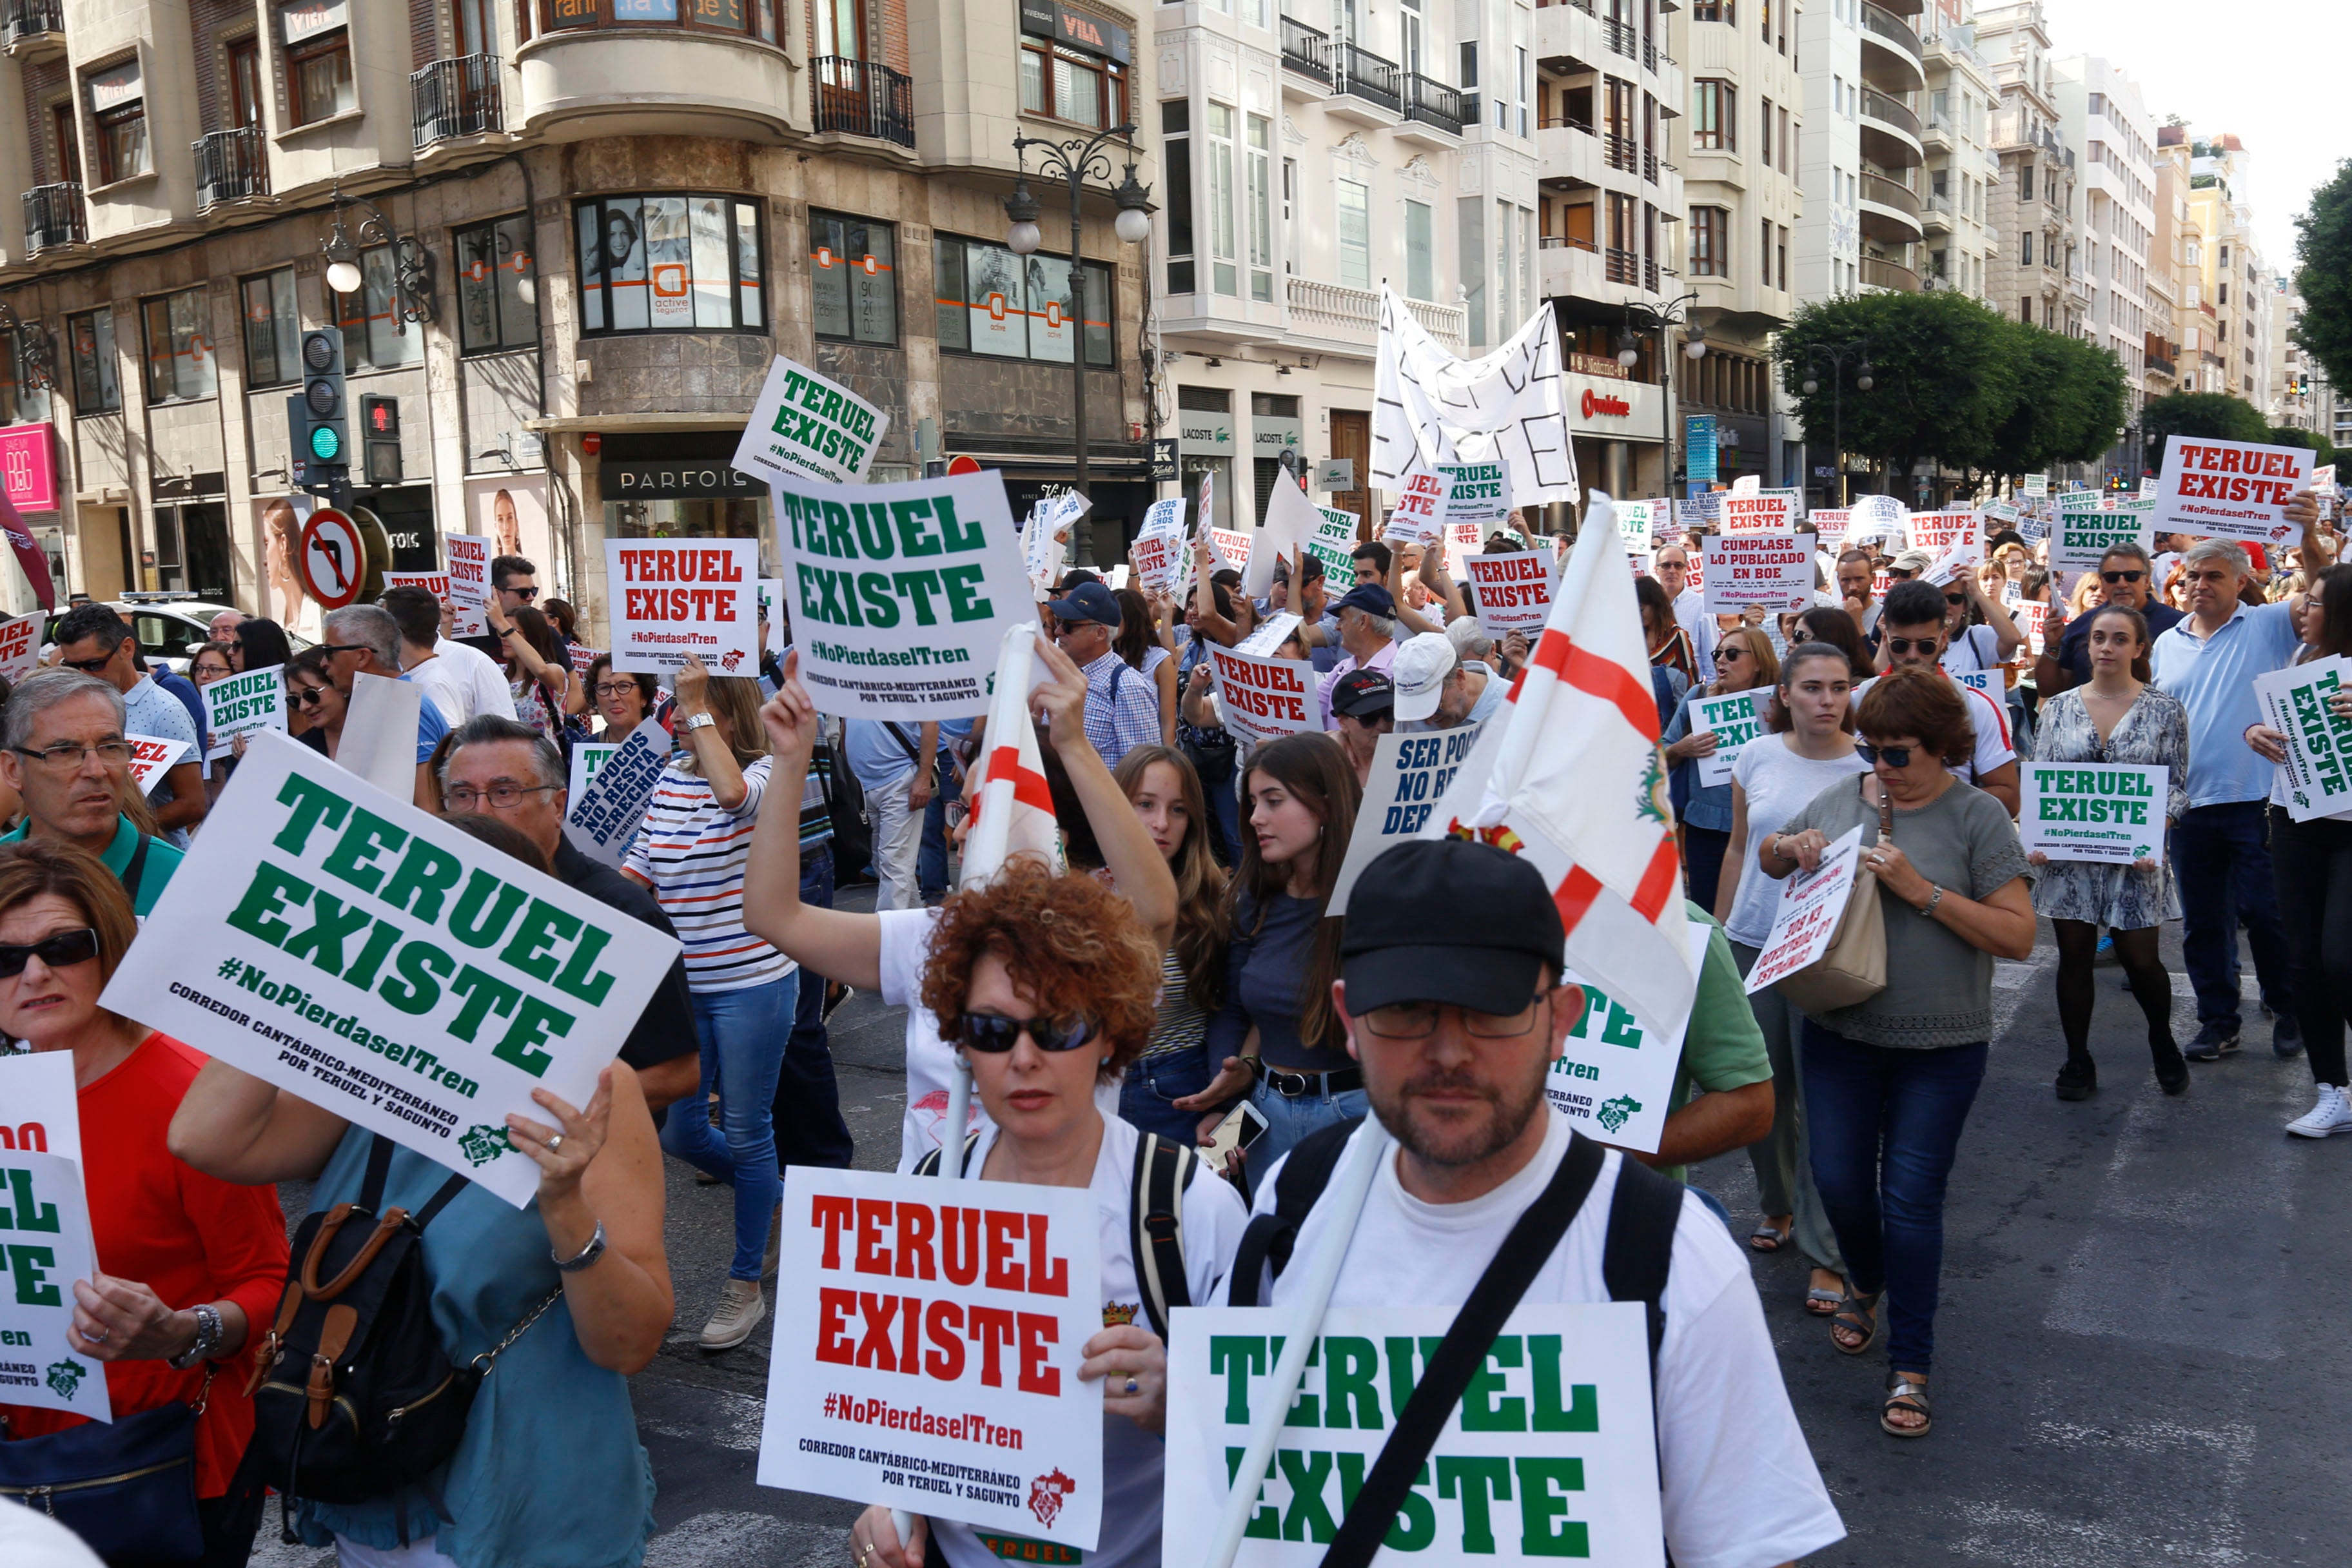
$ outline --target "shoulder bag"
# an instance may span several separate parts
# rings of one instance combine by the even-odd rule
[[[207,1365],[203,1387],[193,1405],[175,1401],[115,1419],[110,1425],[91,1422],[38,1437],[0,1442],[0,1507],[21,1503],[66,1525],[93,1552],[110,1562],[121,1558],[173,1562],[202,1558],[205,1549],[194,1474],[194,1436],[217,1366]],[[0,1436],[5,1436],[5,1418],[0,1418]]]
[[[1802,1013],[1811,1016],[1855,1005],[1884,991],[1888,982],[1885,918],[1873,871],[1858,863],[1853,891],[1828,949],[1811,964],[1779,981],[1775,988]],[[1881,841],[1891,843],[1895,837],[1890,806],[1882,784],[1879,809]],[[1875,782],[1872,775],[1864,775],[1858,789]]]

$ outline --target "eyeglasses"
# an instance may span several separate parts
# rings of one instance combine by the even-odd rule
[[[59,659],[61,667],[93,675],[102,670],[113,662],[114,655],[111,651],[106,655],[94,659]]]
[[[616,698],[637,692],[641,689],[635,680],[601,683],[593,688],[594,694],[601,698]]]
[[[1890,635],[1885,640],[1891,654],[1899,656],[1915,652],[1932,658],[1939,652],[1941,637],[1908,638]]]
[[[1059,637],[1073,635],[1096,623],[1088,621],[1067,621],[1055,617],[1055,636]]]
[[[1025,1032],[1040,1050],[1057,1054],[1079,1049],[1094,1036],[1097,1025],[1082,1016],[1060,1019],[1045,1017],[1011,1018],[979,1013],[961,1014],[957,1023],[957,1038],[966,1048],[990,1054],[1009,1053]]]
[[[367,645],[340,645],[330,643],[322,643],[318,646],[331,656],[345,652],[366,652],[371,651]]]
[[[1716,662],[1723,662],[1745,657],[1748,651],[1742,647],[1734,645],[1717,647],[1711,656]]]
[[[63,742],[42,749],[11,748],[48,770],[59,772],[79,768],[88,755],[96,754],[103,764],[110,768],[127,765],[134,753],[132,746],[125,741],[112,741],[87,746],[73,742]]]
[[[1404,1003],[1371,1009],[1360,1016],[1370,1034],[1385,1039],[1416,1040],[1428,1038],[1435,1032],[1441,1015],[1450,1010],[1460,1014],[1465,1034],[1477,1038],[1511,1038],[1526,1033],[1532,1025],[1534,1015],[1543,998],[1538,995],[1515,1014],[1504,1015],[1433,1003]]]
[[[1948,593],[1945,596],[1948,605],[1958,606],[1966,603],[1966,595],[1964,591],[1958,594]]]
[[[526,795],[543,793],[562,787],[555,785],[522,785],[509,779],[499,779],[482,790],[465,784],[450,786],[443,792],[446,805],[458,811],[470,811],[485,798],[494,810],[509,810],[520,805]]]
[[[0,944],[0,979],[20,976],[30,958],[37,955],[47,968],[58,969],[87,963],[100,956],[98,934],[90,927],[58,932],[31,944]]]
[[[1888,767],[1897,769],[1906,768],[1911,764],[1914,748],[1907,746],[1878,746],[1857,740],[1854,752],[1867,763],[1874,767],[1883,760]]]
[[[525,603],[530,603],[537,597],[539,591],[535,586],[523,586],[520,587],[501,587],[499,591],[503,594],[510,595]]]
[[[2142,580],[2145,574],[2142,570],[2102,570],[2099,574],[2103,583],[2112,584],[2137,583]]]
[[[321,686],[294,688],[289,693],[290,700],[299,707],[309,707],[318,705],[322,700],[325,688]]]

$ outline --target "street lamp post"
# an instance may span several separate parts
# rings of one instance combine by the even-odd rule
[[[1616,336],[1618,363],[1629,371],[1639,362],[1638,332],[1656,331],[1659,342],[1659,384],[1661,390],[1663,453],[1662,489],[1671,498],[1675,475],[1674,403],[1671,393],[1671,357],[1668,352],[1668,331],[1675,326],[1685,326],[1685,357],[1696,363],[1706,353],[1704,328],[1689,315],[1691,308],[1701,296],[1695,291],[1658,307],[1630,303],[1626,307],[1626,324]]]
[[[1043,237],[1037,222],[1043,208],[1027,185],[1026,154],[1035,149],[1041,158],[1040,176],[1066,183],[1069,195],[1070,234],[1068,320],[1073,349],[1072,399],[1074,435],[1074,489],[1087,497],[1090,486],[1086,420],[1084,272],[1082,258],[1082,200],[1087,178],[1091,174],[1108,185],[1114,172],[1107,145],[1116,140],[1126,143],[1124,178],[1112,193],[1118,208],[1114,231],[1127,244],[1139,244],[1150,236],[1150,193],[1135,179],[1134,126],[1129,122],[1089,137],[1056,141],[1017,134],[1013,140],[1018,173],[1015,189],[1003,203],[1009,222],[1006,247],[1024,258],[1036,251]],[[1073,525],[1074,553],[1077,565],[1092,567],[1091,497],[1087,510]]]
[[[1838,505],[1843,508],[1848,504],[1846,474],[1843,458],[1842,425],[1842,394],[1848,360],[1855,362],[1855,383],[1858,391],[1868,393],[1874,386],[1874,368],[1869,360],[1866,339],[1857,339],[1843,343],[1813,345],[1806,350],[1807,372],[1800,390],[1809,397],[1819,391],[1818,371],[1825,361],[1832,376],[1832,459],[1837,479]]]
[[[432,255],[414,235],[401,233],[383,211],[363,198],[341,196],[339,187],[332,192],[334,224],[332,233],[322,245],[328,287],[341,295],[359,294],[364,280],[360,263],[362,246],[388,246],[392,255],[394,296],[391,311],[395,334],[404,335],[407,322],[425,323],[435,320]],[[356,244],[345,228],[342,209],[354,205],[363,211]]]

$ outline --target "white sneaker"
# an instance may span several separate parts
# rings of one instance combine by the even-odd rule
[[[2352,1099],[2344,1088],[2322,1082],[2318,1087],[2316,1102],[2311,1110],[2301,1118],[2289,1123],[2285,1130],[2289,1134],[2308,1138],[2324,1138],[2341,1131],[2352,1131]]]
[[[699,1336],[699,1347],[707,1351],[730,1350],[743,1343],[768,1312],[758,1281],[730,1278],[724,1285],[714,1312]]]

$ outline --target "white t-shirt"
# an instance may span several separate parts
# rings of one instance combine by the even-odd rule
[[[1960,778],[1972,784],[2002,766],[2017,761],[2011,741],[2004,706],[1972,688],[1962,686],[1958,689],[1972,701],[1969,710],[1974,735],[1973,758],[1951,770]],[[1852,704],[1857,715],[1863,698],[1878,679],[1874,677],[1857,685],[1853,690]]]
[[[1948,672],[1965,672],[1992,669],[2000,666],[1997,631],[1990,626],[1970,626],[1963,628],[1940,657],[1939,665]]]
[[[1122,1415],[1104,1414],[1102,1524],[1097,1547],[1084,1554],[1087,1568],[1159,1568],[1165,1441]],[[1142,1310],[1131,1245],[1131,1186],[1140,1131],[1112,1115],[1106,1115],[1104,1136],[1089,1185],[1100,1215],[1101,1282],[1105,1324],[1130,1321],[1149,1331],[1150,1320]],[[1202,1306],[1216,1301],[1249,1218],[1238,1191],[1203,1164],[1196,1169],[1180,1201],[1186,1279],[1192,1302]],[[949,1563],[956,1568],[998,1568],[1000,1560],[965,1524],[934,1521],[931,1527]],[[981,1171],[997,1134],[992,1126],[973,1153],[971,1171]]]
[[[446,664],[464,689],[469,716],[490,715],[512,720],[517,717],[507,676],[502,665],[469,644],[441,638],[435,643],[436,663]]]
[[[1727,1229],[1694,1195],[1685,1194],[1663,1304],[1666,1325],[1656,1364],[1663,1510],[1666,1543],[1675,1563],[1687,1568],[1765,1568],[1804,1557],[1845,1535],[1790,1408],[1747,1262]],[[1375,1178],[1330,1298],[1333,1308],[1462,1304],[1515,1223],[1550,1179],[1569,1143],[1570,1126],[1554,1112],[1538,1156],[1496,1190],[1466,1203],[1432,1205],[1405,1194],[1390,1157]],[[1582,1207],[1523,1300],[1536,1303],[1606,1302],[1602,1266],[1608,1212],[1623,1155],[1612,1149]],[[1300,1229],[1292,1258],[1312,1258],[1330,1209],[1318,1205]],[[1308,1270],[1295,1265],[1275,1281],[1274,1304],[1297,1295]],[[1278,1162],[1258,1184],[1258,1211],[1272,1212]]]
[[[452,729],[461,726],[474,715],[469,702],[469,689],[454,662],[439,655],[406,666],[403,673],[412,682],[421,687]]]
[[[920,1004],[921,979],[932,927],[940,917],[939,909],[879,911],[880,931],[878,963],[880,998],[886,1005],[907,1007],[906,1041],[907,1080],[906,1105],[902,1119],[902,1152],[897,1170],[908,1173],[924,1155],[940,1146],[955,1072],[954,1047],[944,1039],[937,1017]],[[1108,1120],[1118,1117],[1120,1086],[1097,1084],[1094,1101]],[[971,1130],[992,1131],[993,1125],[975,1092],[971,1102],[969,1123]]]
[[[1703,590],[1686,587],[1675,599],[1673,605],[1677,622],[1690,636],[1700,671],[1704,677],[1712,671],[1712,657],[1717,637],[1716,616],[1705,611]]]
[[[1733,908],[1725,927],[1727,937],[1748,947],[1761,948],[1769,936],[1785,883],[1766,876],[1757,864],[1757,850],[1767,837],[1779,831],[1826,788],[1841,780],[1870,770],[1855,752],[1830,761],[1805,758],[1790,748],[1789,734],[1766,735],[1742,748],[1733,765],[1733,779],[1746,795],[1748,839]]]

